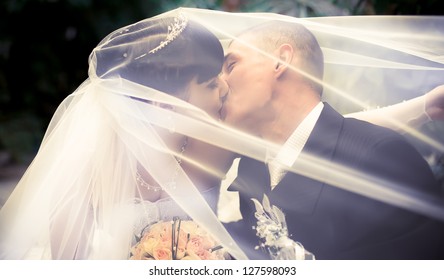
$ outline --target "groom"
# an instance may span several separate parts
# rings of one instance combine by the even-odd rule
[[[241,159],[238,172],[238,177],[229,189],[240,193],[240,207],[243,218],[240,222],[230,225],[229,230],[239,244],[252,259],[269,258],[262,249],[255,249],[259,244],[255,229],[257,223],[252,197],[261,202],[264,194],[285,213],[289,234],[292,239],[299,242],[319,259],[444,259],[443,225],[439,221],[336,187],[340,186],[358,191],[367,183],[377,187],[391,187],[425,192],[436,196],[439,188],[430,169],[419,153],[401,136],[387,129],[356,120],[344,118],[329,105],[321,102],[323,70],[323,54],[314,36],[304,27],[296,23],[271,22],[251,29],[242,34],[229,46],[223,70],[223,76],[231,90],[225,101],[223,113],[226,122],[276,144],[282,147],[276,152],[269,151],[264,162],[245,157]],[[289,167],[293,168],[298,172],[286,172]]]

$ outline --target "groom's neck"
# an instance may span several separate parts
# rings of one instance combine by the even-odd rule
[[[288,94],[276,98],[271,105],[275,117],[263,125],[261,131],[261,137],[267,140],[280,145],[284,144],[286,141],[300,124],[320,101],[318,97],[310,95],[301,94],[292,96]]]

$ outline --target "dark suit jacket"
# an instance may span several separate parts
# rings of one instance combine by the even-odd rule
[[[319,259],[444,259],[444,232],[442,223],[415,213],[329,185],[322,179],[316,180],[294,173],[288,173],[272,192],[269,185],[270,180],[267,166],[263,163],[249,158],[242,158],[239,166],[238,177],[228,190],[240,192],[242,221],[226,226],[251,259],[264,259],[268,256],[259,250],[253,249],[259,242],[252,227],[257,223],[254,214],[255,209],[250,198],[255,198],[262,202],[263,194],[267,194],[272,204],[276,205],[285,213],[289,231],[292,239],[299,242]],[[438,196],[439,187],[428,165],[416,149],[400,135],[388,129],[357,120],[343,117],[326,104],[302,152],[300,159],[310,154],[334,164],[341,164],[363,172],[371,178],[376,178],[384,185],[398,184],[404,188],[419,189]],[[330,167],[321,177],[327,179],[336,171]],[[359,184],[350,183],[351,188],[359,188]],[[298,159],[293,167],[298,165]]]

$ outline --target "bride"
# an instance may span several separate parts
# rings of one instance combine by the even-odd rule
[[[106,36],[92,52],[89,59],[89,77],[76,91],[66,98],[55,113],[35,158],[0,212],[0,255],[2,259],[128,259],[136,235],[146,226],[159,221],[170,221],[177,217],[186,220],[193,220],[211,234],[235,259],[246,259],[245,255],[218,219],[216,211],[221,182],[238,154],[258,158],[263,156],[269,143],[225,125],[220,120],[220,110],[225,97],[231,92],[219,75],[224,61],[224,46],[241,29],[268,19],[276,19],[276,15],[240,15],[181,8],[119,29]],[[384,108],[357,113],[352,116],[408,133],[431,119],[443,119],[444,88],[438,87],[428,93],[406,102]],[[357,67],[362,67],[359,57],[337,51],[338,60],[351,59],[346,62],[353,65],[352,58],[358,59]],[[419,65],[408,65],[425,72],[434,67]],[[328,23],[314,26],[324,31],[333,29]],[[384,67],[404,66],[386,61]],[[333,46],[327,46],[331,55],[335,50]],[[343,84],[360,83],[360,79]],[[286,17],[278,18],[282,20],[293,20]]]

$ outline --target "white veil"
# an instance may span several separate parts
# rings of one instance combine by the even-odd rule
[[[2,259],[21,259],[32,254],[34,258],[74,259],[79,258],[106,259],[127,259],[133,236],[134,197],[137,193],[136,175],[137,165],[143,166],[160,186],[166,186],[171,178],[171,169],[180,170],[176,179],[177,188],[165,188],[168,194],[191,218],[210,232],[236,259],[245,259],[244,255],[176,160],[177,152],[170,150],[155,127],[160,127],[225,149],[241,155],[263,160],[266,148],[276,149],[272,144],[224,125],[201,110],[176,97],[132,81],[126,77],[97,76],[97,55],[117,33],[134,32],[133,26],[149,26],[151,20],[167,16],[178,17],[182,14],[189,19],[200,23],[214,33],[224,46],[244,29],[267,20],[297,21],[303,24],[316,35],[325,54],[326,68],[324,87],[324,96],[333,106],[343,113],[388,105],[420,95],[443,82],[444,71],[444,17],[336,17],[299,19],[275,14],[229,13],[196,9],[181,8],[120,29],[107,36],[92,52],[89,62],[89,78],[61,104],[50,123],[38,153],[0,213],[0,255]],[[418,212],[444,220],[444,209],[441,202],[422,196],[394,191],[388,195],[371,182],[360,180],[362,194]],[[427,147],[427,151],[444,152],[444,138],[430,137],[417,129],[410,134],[421,147]],[[331,184],[348,189],[347,178],[333,176]],[[309,164],[308,176],[318,177],[323,165]],[[134,58],[130,52],[121,56],[123,67]],[[172,105],[181,110],[171,111],[155,103]],[[142,45],[148,52],[152,48]]]

